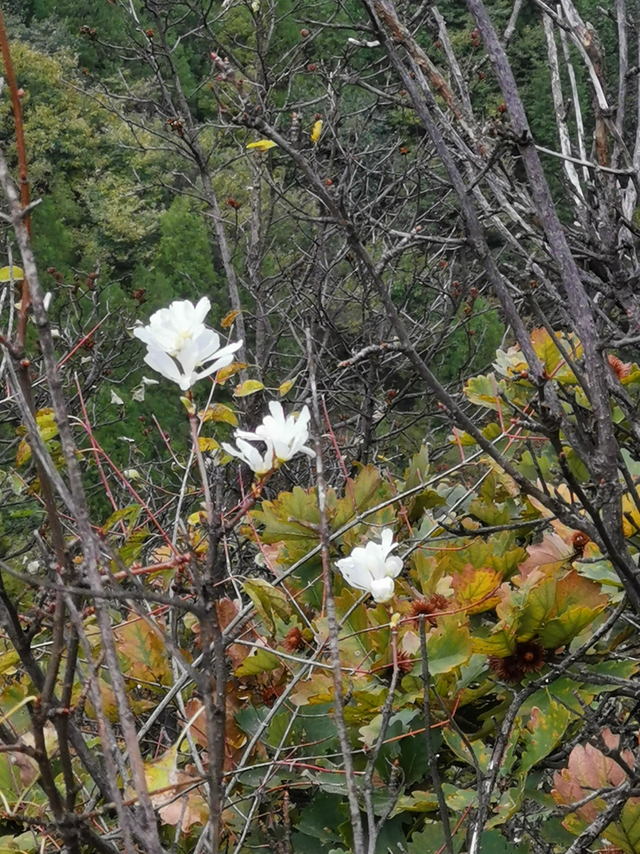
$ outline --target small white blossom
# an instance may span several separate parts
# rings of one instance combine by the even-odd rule
[[[389,554],[398,545],[393,543],[393,529],[387,528],[381,532],[381,543],[370,541],[363,547],[355,547],[349,557],[337,561],[336,565],[348,584],[355,588],[369,592],[377,603],[385,603],[391,600],[394,594],[394,578],[398,576],[402,569],[403,563],[399,557]]]
[[[273,448],[269,443],[264,454],[261,454],[258,449],[239,436],[245,431],[236,431],[235,435],[237,448],[226,442],[222,442],[222,448],[231,455],[240,459],[248,465],[254,473],[261,475],[265,475],[274,468],[274,459]]]
[[[148,349],[145,361],[150,367],[179,385],[184,392],[199,380],[212,374],[232,363],[234,354],[242,345],[242,340],[221,348],[219,335],[204,325],[204,320],[211,307],[209,299],[204,297],[195,305],[187,300],[174,302],[167,308],[159,310],[152,315],[147,326],[134,328],[134,335],[146,344]],[[198,373],[195,368],[205,367]]]
[[[263,475],[279,465],[290,460],[296,454],[301,452],[310,457],[315,457],[315,452],[304,444],[309,439],[308,428],[310,417],[309,408],[305,406],[298,416],[290,415],[285,418],[282,404],[272,401],[269,405],[271,414],[266,416],[254,432],[236,430],[234,434],[237,448],[227,443],[222,443],[222,447],[230,454],[243,460],[256,474]],[[266,446],[266,451],[262,455],[250,442],[263,442]]]
[[[316,451],[305,445],[309,438],[308,426],[310,419],[310,413],[306,405],[298,415],[291,414],[286,417],[282,406],[278,401],[272,401],[269,405],[270,415],[265,416],[262,422],[254,432],[237,431],[235,435],[250,441],[263,441],[272,446],[277,460],[282,463],[288,461],[300,451],[313,459]]]

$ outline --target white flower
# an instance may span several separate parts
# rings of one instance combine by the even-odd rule
[[[309,436],[308,429],[310,414],[306,405],[297,417],[292,414],[285,418],[282,405],[277,402],[270,402],[269,407],[271,414],[266,416],[254,432],[236,430],[234,434],[237,448],[227,443],[222,443],[222,447],[230,454],[243,460],[256,474],[263,475],[290,459],[299,452],[315,458],[315,451],[304,445]],[[267,450],[262,455],[250,442],[264,442]]]
[[[269,404],[270,415],[265,416],[262,423],[257,427],[254,433],[237,430],[236,435],[250,441],[263,441],[272,446],[276,457],[280,463],[288,461],[296,454],[301,452],[310,457],[315,457],[315,451],[305,445],[309,437],[308,427],[310,419],[310,413],[306,405],[296,417],[293,413],[285,418],[283,407],[279,402],[273,401]]]
[[[258,475],[265,475],[274,468],[274,457],[272,445],[268,444],[264,456],[252,445],[239,436],[245,431],[236,431],[235,435],[236,439],[237,448],[234,448],[230,443],[223,442],[222,447],[227,453],[240,459],[244,462]]]
[[[399,557],[389,554],[398,545],[393,543],[393,529],[387,528],[381,532],[381,543],[370,541],[363,547],[355,547],[349,557],[337,561],[336,565],[346,581],[353,587],[369,592],[377,603],[385,603],[391,600],[394,594],[394,578],[398,576],[402,569],[403,563]]]
[[[167,308],[159,310],[152,315],[148,326],[135,328],[134,335],[146,344],[148,349],[145,362],[152,368],[179,385],[182,390],[187,390],[199,380],[231,364],[234,354],[242,345],[242,340],[221,348],[219,335],[204,325],[204,320],[211,307],[210,300],[204,296],[195,306],[188,300],[174,302]],[[206,365],[198,374],[195,369]]]
[[[52,294],[51,292],[47,292],[44,297],[43,300],[43,307],[45,312],[48,312],[48,310],[52,300]]]

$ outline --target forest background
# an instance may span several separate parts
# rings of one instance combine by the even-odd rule
[[[640,144],[638,66],[640,11],[634,3],[448,0],[439,3],[152,0],[4,0],[4,88],[0,97],[0,177],[5,199],[0,226],[0,344],[0,852],[59,850],[215,852],[473,854],[640,852],[640,780],[638,658],[640,507],[639,228]],[[148,366],[134,329],[175,300],[211,300],[207,324],[241,346],[233,363],[186,394]],[[290,414],[309,408],[315,459],[282,457],[264,473],[224,450],[237,428],[254,430],[275,400]],[[403,567],[388,602],[351,587],[335,563],[391,529]],[[22,148],[16,114],[22,117],[32,208],[20,211]]]

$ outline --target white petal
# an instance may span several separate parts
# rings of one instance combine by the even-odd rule
[[[196,377],[198,380],[209,376],[215,373],[222,368],[227,366],[233,362],[233,355],[229,355],[220,359],[217,359],[205,369],[199,373]]]
[[[389,528],[385,528],[381,533],[381,543],[385,556],[394,548],[393,541],[393,529]]]
[[[234,435],[250,441],[259,441],[264,442],[262,441],[266,441],[255,433],[254,433],[240,429],[236,430]]]
[[[180,364],[185,375],[188,375],[194,373],[196,366],[200,363],[198,351],[193,340],[186,339],[180,349],[175,355],[175,357]]]
[[[365,562],[368,570],[373,578],[380,580],[386,576],[386,570],[384,556],[381,545],[370,540],[366,545],[364,550],[365,554],[364,562]]]
[[[336,566],[350,586],[370,592],[372,580],[370,575],[366,570],[364,566],[355,560],[354,561],[353,556],[336,561]]]
[[[385,603],[391,600],[394,594],[394,583],[393,579],[389,577],[373,581],[371,585],[371,593],[374,599],[378,603]]]
[[[193,342],[199,354],[198,362],[201,364],[213,357],[220,349],[220,337],[216,332],[210,329],[204,328],[196,337]]]
[[[242,340],[227,345],[219,350],[215,355],[217,360],[226,359],[224,367],[233,361],[232,357],[227,360],[228,357],[232,355],[242,346],[243,342]]]
[[[234,446],[227,442],[221,442],[221,446],[226,452],[232,456],[237,457],[241,456],[237,449]]]
[[[402,570],[403,566],[403,562],[401,558],[397,556],[389,556],[385,562],[386,576],[394,578],[398,576]]]
[[[148,327],[144,327],[138,326],[133,329],[133,335],[145,343],[149,343],[151,338]]]
[[[203,323],[206,316],[211,309],[211,305],[210,300],[206,297],[202,297],[194,308],[194,312],[195,318],[197,323]]]
[[[157,371],[167,378],[179,384],[182,378],[177,366],[171,357],[163,351],[154,349],[150,349],[145,356],[145,362],[153,369]]]
[[[282,404],[277,401],[270,401],[269,404],[269,408],[271,415],[275,421],[283,423],[285,422],[284,410],[283,409]]]
[[[263,457],[255,447],[249,443],[241,439],[237,439],[237,445],[249,467],[254,471],[258,471],[262,469],[264,465]]]

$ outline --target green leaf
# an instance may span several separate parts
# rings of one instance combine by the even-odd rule
[[[246,657],[240,666],[235,671],[235,676],[254,676],[267,671],[275,670],[280,664],[280,659],[273,653],[263,648],[259,647],[252,649],[250,654]]]
[[[483,831],[480,843],[480,851],[484,854],[527,854],[528,850],[528,846],[524,843],[517,845],[503,837],[499,831],[495,829]]]
[[[442,736],[447,745],[458,758],[469,765],[474,765],[473,758],[467,746],[459,734],[452,727],[447,726],[442,729]],[[491,759],[491,750],[481,740],[477,740],[472,743],[473,752],[480,767],[485,772]]]
[[[129,568],[140,554],[144,546],[144,543],[148,536],[148,530],[138,530],[131,534],[123,547],[119,549],[118,554],[123,563]],[[120,567],[116,567],[115,562],[111,561],[111,567],[114,572],[119,571]]]
[[[436,821],[426,821],[422,831],[413,834],[407,846],[407,850],[408,854],[436,854],[442,850],[445,843],[443,828],[441,823]],[[459,854],[465,841],[466,831],[463,825],[453,837],[453,854]]]
[[[468,661],[473,651],[468,625],[460,625],[459,615],[452,615],[439,618],[437,628],[427,636],[427,652],[429,660],[429,669],[432,675],[448,673]]]
[[[274,636],[276,627],[274,615],[285,621],[289,620],[292,614],[292,606],[283,590],[275,587],[265,580],[258,578],[252,578],[244,582],[243,587],[245,591],[250,597],[267,630]]]
[[[571,716],[569,711],[562,705],[551,700],[543,711],[535,706],[532,710],[530,719],[526,727],[523,731],[523,743],[525,747],[520,764],[520,771],[525,772],[551,753],[554,748],[558,745],[568,725]]]
[[[609,825],[603,834],[612,845],[620,848],[626,854],[637,854],[640,849],[640,799],[636,798],[626,803],[619,820],[614,824]]]
[[[518,620],[517,637],[519,641],[529,640],[537,634],[542,644],[547,648],[554,649],[566,644],[580,633],[604,608],[608,602],[608,597],[601,593],[598,585],[581,576],[574,570],[559,579],[554,574],[546,578],[528,592]]]
[[[436,812],[438,808],[438,799],[434,792],[420,791],[413,790],[410,795],[399,797],[393,813],[395,815],[405,811],[422,813]]]
[[[463,390],[470,402],[482,407],[491,409],[497,411],[499,408],[498,403],[500,390],[504,389],[504,383],[501,381],[497,381],[494,374],[480,375],[468,380]]]
[[[121,521],[126,520],[129,524],[130,529],[134,525],[142,509],[142,505],[138,504],[133,504],[116,511],[110,516],[101,528],[102,533],[105,534],[117,525]]]

